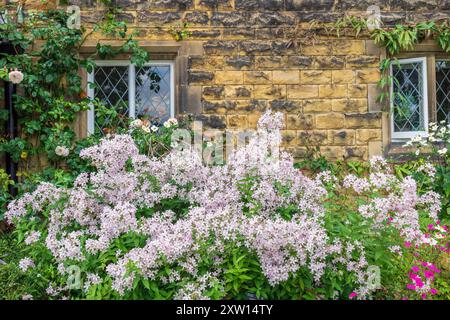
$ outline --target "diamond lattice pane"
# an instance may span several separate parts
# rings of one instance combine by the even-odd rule
[[[437,121],[439,122],[445,120],[450,124],[450,61],[436,61],[436,101]]]
[[[415,63],[407,63],[393,66],[393,90],[394,108],[393,112],[394,116],[394,131],[396,132],[423,131],[425,126],[424,121],[424,110],[423,75],[423,67],[421,62]]]
[[[170,66],[144,66],[136,70],[136,100],[135,104],[136,108],[136,116],[140,117],[144,116],[157,121],[165,121],[170,117],[171,107],[171,81]]]
[[[129,90],[128,85],[128,79],[129,75],[127,66],[100,66],[95,69],[94,78],[95,87],[94,92],[94,98],[97,98],[103,102],[106,107],[115,109],[118,114],[118,118],[111,115],[102,113],[97,110],[95,113],[95,132],[105,132],[105,129],[116,126],[125,126],[127,117],[129,116],[129,109],[128,94]]]

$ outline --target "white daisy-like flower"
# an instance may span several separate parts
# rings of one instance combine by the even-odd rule
[[[130,123],[130,127],[133,128],[139,128],[143,126],[143,121],[139,119],[137,119],[135,120]]]
[[[170,118],[168,121],[169,123],[175,126],[178,125],[178,120],[175,118]]]
[[[438,150],[438,153],[441,155],[445,155],[447,152],[448,151],[447,148],[443,148],[443,149]]]

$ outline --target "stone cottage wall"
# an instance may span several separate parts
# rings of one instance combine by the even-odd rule
[[[320,146],[320,151],[330,159],[366,159],[371,155],[381,153],[383,135],[382,124],[383,120],[382,107],[376,100],[378,94],[377,83],[380,77],[378,66],[385,53],[363,34],[358,39],[348,34],[337,38],[335,32],[328,32],[322,26],[332,23],[345,14],[364,15],[368,6],[373,4],[380,6],[383,21],[388,24],[413,20],[448,19],[450,10],[450,0],[381,0],[369,1],[346,0],[117,0],[116,5],[124,8],[120,16],[139,32],[139,39],[152,53],[153,60],[162,54],[172,55],[177,61],[177,113],[195,113],[208,127],[232,130],[254,128],[261,113],[269,108],[285,113],[286,129],[283,133],[285,147],[297,157],[304,156],[307,144]],[[102,5],[88,0],[71,1],[82,8],[83,24],[87,26],[101,17]],[[188,40],[176,42],[168,31],[182,22],[188,22],[192,35]]]

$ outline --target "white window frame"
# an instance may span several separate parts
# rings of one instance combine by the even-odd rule
[[[394,63],[399,64],[421,63],[422,65],[423,106],[424,131],[419,131],[397,132],[394,131],[394,102],[393,95],[394,85],[395,84],[391,83],[390,88],[390,107],[391,109],[390,114],[391,122],[390,120],[391,128],[391,140],[396,141],[400,140],[404,140],[412,138],[418,135],[422,136],[426,136],[428,133],[428,108],[429,110],[428,101],[427,63],[427,57],[419,57],[417,58],[399,59]],[[393,78],[393,65],[391,62],[390,69],[390,74],[392,80]]]
[[[96,66],[128,66],[128,92],[129,114],[130,118],[136,118],[136,106],[135,102],[136,94],[136,65],[127,60],[103,60],[101,61],[95,61]],[[146,63],[142,66],[170,66],[170,117],[174,117],[175,113],[175,65],[174,61],[168,60],[160,60]],[[87,132],[89,136],[95,132],[95,114],[94,105],[92,105],[88,111]],[[95,66],[93,71],[88,73],[87,78],[88,85],[87,86],[87,95],[90,99],[94,98],[95,89],[89,85],[94,82],[94,78]]]

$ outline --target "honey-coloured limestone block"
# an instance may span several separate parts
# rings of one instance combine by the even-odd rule
[[[318,98],[319,96],[319,87],[316,85],[288,85],[287,88],[287,95],[288,99],[301,99]]]
[[[375,68],[370,69],[358,70],[356,72],[356,82],[365,84],[376,83],[380,80],[381,76],[379,69]]]
[[[255,99],[282,99],[286,97],[286,86],[280,85],[254,85],[253,95]]]
[[[242,71],[217,71],[215,74],[215,83],[218,84],[243,84],[244,79],[244,75]]]
[[[272,84],[272,71],[245,71],[244,74],[244,84]]]
[[[335,99],[333,100],[332,101],[332,110],[336,112],[357,113],[367,112],[368,110],[367,100],[365,99]]]
[[[332,109],[332,104],[333,100],[327,99],[313,99],[311,100],[304,100],[303,105],[303,110],[305,113],[326,112],[330,112]]]
[[[303,70],[305,71],[301,71],[300,80],[302,85],[319,84],[331,84],[332,80],[332,72],[328,70]]]
[[[343,130],[328,130],[330,145],[354,145],[355,141],[355,132],[356,131],[352,130],[343,129]]]
[[[365,41],[363,40],[345,40],[341,39],[343,40],[338,40],[334,42],[333,49],[333,54],[336,55],[360,55],[365,54],[366,49],[365,48]]]
[[[381,128],[381,119],[382,115],[381,112],[368,112],[366,113],[345,113],[345,127],[348,128],[362,129],[363,128],[370,129]]]
[[[368,94],[368,86],[365,84],[349,84],[348,87],[348,97],[351,98],[367,98]]]
[[[345,119],[343,114],[339,113],[328,113],[324,114],[318,114],[315,116],[316,126],[317,129],[339,129],[344,127]]]
[[[314,126],[314,119],[313,115],[303,114],[287,114],[286,119],[287,129],[291,129],[308,130],[313,128]]]
[[[349,84],[354,82],[355,80],[355,72],[352,70],[333,70],[332,73],[332,83],[335,84],[344,84],[348,83]]]
[[[380,129],[357,129],[356,132],[356,144],[360,145],[364,145],[368,143],[370,141],[381,141],[382,139],[382,130]]]
[[[343,85],[339,84],[341,85],[320,85],[319,88],[319,97],[322,98],[343,98],[347,97],[348,94],[347,85]]]
[[[227,123],[228,127],[232,128],[241,129],[247,129],[248,127],[247,115],[228,115],[227,118]]]
[[[294,146],[298,144],[297,137],[298,139],[296,130],[283,130],[281,131],[282,139],[282,146],[286,147],[287,146]]]
[[[328,134],[327,130],[311,130],[305,131],[299,130],[298,133],[298,140],[301,145],[310,146],[326,145],[329,143],[328,138]]]
[[[225,98],[228,99],[249,99],[253,97],[253,85],[226,85],[225,87],[224,85],[224,90]]]
[[[273,83],[276,84],[299,84],[300,82],[300,74],[298,70],[274,70],[273,73]]]

